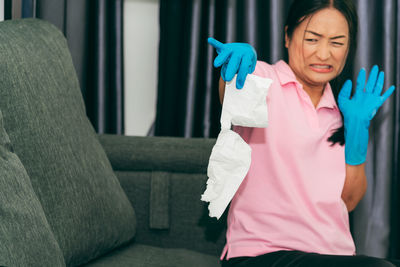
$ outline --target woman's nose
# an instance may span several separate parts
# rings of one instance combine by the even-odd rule
[[[323,61],[324,60],[328,60],[331,54],[330,48],[328,44],[320,44],[317,49],[317,53],[316,53],[318,58]]]

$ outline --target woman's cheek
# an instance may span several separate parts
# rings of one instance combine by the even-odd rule
[[[340,61],[345,61],[347,56],[347,48],[339,48],[341,49],[337,49],[335,52],[335,56],[336,54],[335,58],[336,58]]]
[[[335,58],[340,65],[339,70],[339,72],[340,74],[343,69],[345,65],[347,58],[347,50],[343,50],[341,51],[337,51],[336,55],[335,53]]]
[[[315,51],[316,47],[315,49],[315,46],[308,45],[304,45],[304,48],[299,51],[303,50],[301,51],[304,53],[304,57],[307,58],[313,55]]]

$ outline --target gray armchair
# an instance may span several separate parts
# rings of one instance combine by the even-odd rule
[[[0,22],[0,174],[0,265],[9,266],[193,266],[219,266],[219,256],[224,242],[226,221],[208,217],[207,204],[199,200],[205,188],[207,162],[215,139],[196,139],[118,136],[114,135],[97,135],[87,117],[79,85],[65,38],[52,24],[36,19],[25,19]]]

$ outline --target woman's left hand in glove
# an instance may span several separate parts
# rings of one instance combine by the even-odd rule
[[[368,130],[370,122],[375,115],[379,108],[393,92],[396,87],[392,85],[382,96],[381,94],[384,82],[384,72],[379,70],[376,64],[372,69],[368,78],[367,84],[365,86],[366,76],[366,71],[363,69],[360,70],[357,80],[355,95],[350,99],[352,84],[351,80],[347,80],[344,84],[338,96],[338,104],[344,118],[345,144],[345,160],[348,165],[358,165],[364,163],[366,158],[368,143]]]

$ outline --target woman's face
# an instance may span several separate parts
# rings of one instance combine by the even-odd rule
[[[286,33],[286,40],[285,45],[288,49],[289,61],[289,65],[295,74],[297,79],[303,86],[314,87],[324,86],[327,83],[339,75],[343,69],[347,57],[349,42],[349,33],[348,24],[344,16],[338,10],[331,8],[326,8],[315,13],[303,21],[294,31],[290,40]]]

